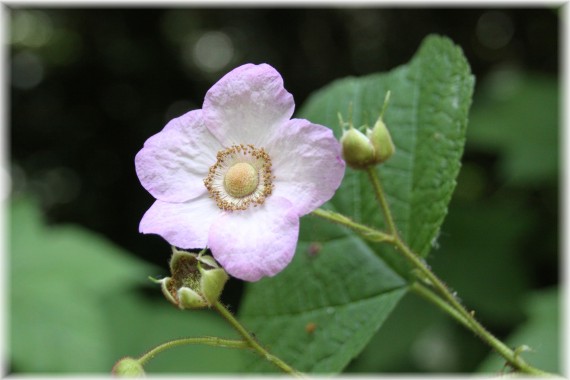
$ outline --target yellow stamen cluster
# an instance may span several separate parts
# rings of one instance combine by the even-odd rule
[[[241,144],[232,146],[217,153],[217,161],[209,170],[208,176],[204,180],[204,184],[220,209],[228,211],[245,210],[251,205],[255,207],[264,203],[265,199],[272,193],[273,187],[272,165],[270,157],[263,148],[256,148],[252,145]]]
[[[239,162],[230,167],[225,176],[224,181],[224,186],[229,195],[240,198],[249,195],[255,191],[259,183],[259,177],[256,169],[251,165],[249,163]]]

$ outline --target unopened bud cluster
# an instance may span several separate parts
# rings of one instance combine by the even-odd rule
[[[393,143],[389,132],[381,117],[379,118],[372,129],[367,128],[366,135],[358,130],[351,126],[348,130],[344,131],[340,141],[342,146],[342,151],[343,157],[349,166],[356,169],[361,169],[378,164],[382,163],[389,159],[395,152],[395,147]]]
[[[167,277],[156,282],[161,284],[162,292],[169,301],[181,309],[195,309],[209,307],[217,302],[229,277],[225,271],[221,269],[212,257],[179,250],[173,247],[173,253],[170,262],[171,277]]]
[[[342,147],[342,151],[343,157],[348,165],[355,169],[362,169],[385,162],[395,153],[395,148],[390,134],[383,120],[383,115],[389,96],[388,92],[385,102],[383,111],[371,130],[367,125],[365,134],[354,128],[352,124],[344,131],[340,140]]]

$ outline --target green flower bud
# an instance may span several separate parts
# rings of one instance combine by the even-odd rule
[[[157,282],[161,284],[161,288],[162,292],[167,299],[168,301],[177,306],[178,306],[178,301],[176,297],[176,293],[175,292],[171,293],[171,289],[173,289],[172,284],[172,280],[169,276]]]
[[[139,362],[139,361],[133,358],[129,357],[125,357],[120,360],[113,366],[112,371],[112,375],[119,377],[145,377],[145,372],[143,366]]]
[[[177,290],[178,302],[178,306],[182,309],[196,309],[203,308],[208,306],[208,302],[204,298],[204,297],[199,294],[195,291],[190,288],[186,287],[182,287]]]
[[[203,266],[199,264],[199,269],[202,276],[200,282],[200,287],[203,295],[207,302],[211,305],[217,302],[229,277],[225,271],[221,268],[205,270]]]
[[[347,164],[353,168],[358,169],[365,168],[374,163],[375,157],[375,153],[374,148],[369,139],[364,134],[352,127],[347,130],[349,131],[344,131],[343,135],[340,140],[342,147],[342,155]]]
[[[374,148],[375,156],[374,163],[382,163],[389,159],[395,152],[395,147],[392,140],[391,136],[386,126],[381,117],[376,121],[373,129],[368,131],[367,135],[371,143]]]
[[[225,271],[219,266],[211,256],[202,256],[202,255],[179,250],[173,247],[173,254],[170,261],[171,276],[155,282],[160,283],[162,291],[166,298],[172,303],[181,309],[194,309],[212,306],[218,300],[229,277]]]

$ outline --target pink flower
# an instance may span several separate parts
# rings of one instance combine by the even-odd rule
[[[294,110],[294,102],[291,94],[284,89],[281,75],[268,64],[255,65],[247,64],[233,70],[222,78],[207,92],[202,109],[191,111],[170,121],[163,130],[148,139],[135,159],[136,170],[141,183],[157,199],[140,221],[140,232],[160,235],[174,246],[186,249],[209,247],[217,261],[233,276],[248,281],[256,281],[265,276],[273,276],[285,268],[294,256],[299,230],[299,218],[317,208],[332,197],[343,177],[345,165],[341,158],[341,148],[330,129],[302,119],[290,119]]]

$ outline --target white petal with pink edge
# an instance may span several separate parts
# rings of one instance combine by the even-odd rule
[[[222,214],[213,224],[210,231],[208,244],[213,255],[229,274],[237,278],[248,281],[256,281],[265,276],[273,276],[285,268],[293,258],[297,242],[299,230],[299,219],[288,200],[272,196],[261,206],[243,211],[235,211]]]
[[[220,144],[204,125],[201,110],[195,110],[170,121],[162,131],[150,137],[135,157],[135,165],[137,174],[142,184],[156,199],[168,202],[184,202],[206,193],[206,189],[203,182],[207,175],[209,167],[216,162],[216,154],[221,148]]]
[[[144,215],[140,223],[139,229],[141,233],[150,234],[157,234],[163,237],[168,243],[177,247],[185,249],[202,248],[206,247],[210,228],[213,223],[221,213],[221,211],[207,194],[184,203],[170,203],[158,200],[150,208]]]
[[[313,124],[303,119],[292,119],[279,128],[279,132],[264,146],[272,160],[272,171],[275,178],[273,196],[286,198],[292,203],[299,216],[307,214],[320,206],[331,198],[340,185],[344,174],[345,164],[341,157],[341,147],[330,129],[320,125]]]
[[[225,146],[244,144],[252,144],[257,147],[261,146],[275,131],[277,127],[289,120],[294,110],[294,103],[292,95],[284,89],[282,77],[275,69],[266,64],[257,65],[247,64],[235,69],[224,76],[207,92],[203,106],[204,115],[207,127]]]

